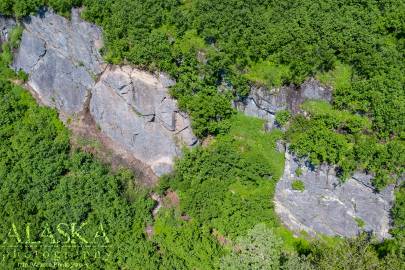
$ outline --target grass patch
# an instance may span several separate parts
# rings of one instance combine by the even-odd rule
[[[78,136],[76,142],[79,147],[84,148],[90,148],[94,149],[98,151],[103,147],[101,142],[95,139],[83,137],[82,136]]]
[[[359,228],[364,228],[365,224],[366,225],[364,221],[365,220],[360,219],[362,218],[356,217],[354,219],[357,224]]]
[[[301,167],[297,167],[295,171],[295,173],[299,178],[303,173],[302,168]]]
[[[335,89],[337,89],[350,88],[351,84],[351,80],[353,72],[352,73],[352,68],[348,65],[343,64],[339,62],[335,62],[335,68],[327,72],[317,73],[316,77],[322,84],[331,86]]]
[[[284,169],[284,153],[279,153],[276,149],[276,141],[282,138],[282,132],[279,130],[275,130],[271,132],[264,132],[264,120],[246,116],[238,113],[232,120],[231,128],[228,136],[231,136],[234,140],[237,147],[242,156],[243,156],[255,163],[266,163],[274,179],[277,180],[282,176]]]
[[[305,186],[303,182],[300,180],[294,180],[291,185],[292,189],[297,191],[301,191],[301,192],[305,190]]]
[[[9,41],[8,41],[11,47],[11,48],[15,49],[18,48],[20,43],[23,31],[23,27],[21,26],[16,26],[10,31],[9,36]]]
[[[204,40],[199,36],[198,35],[196,30],[191,30],[186,32],[179,42],[176,43],[176,48],[180,50],[181,52],[185,54],[191,51],[207,50],[207,46]]]
[[[256,63],[251,66],[248,73],[245,74],[245,77],[250,80],[265,86],[269,88],[275,87],[279,87],[288,82],[291,78],[291,73],[289,67],[285,65],[276,64],[270,61],[265,61]]]
[[[311,116],[319,118],[327,118],[328,120],[327,122],[332,124],[338,129],[342,127],[348,128],[352,133],[358,132],[362,130],[371,129],[371,122],[368,118],[345,111],[333,109],[332,105],[325,101],[312,100],[308,100],[301,105],[301,108],[305,111],[311,114]]]

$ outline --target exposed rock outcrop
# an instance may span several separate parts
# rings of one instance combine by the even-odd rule
[[[90,103],[90,113],[103,131],[110,136],[113,140],[118,141],[133,153],[142,161],[150,166],[158,176],[171,171],[174,157],[180,154],[179,145],[176,144],[176,140],[182,141],[187,145],[192,145],[197,141],[191,132],[189,118],[178,111],[176,101],[169,97],[166,85],[159,79],[147,73],[127,66],[123,67],[109,67],[102,75],[92,91],[92,95]]]
[[[28,84],[42,103],[48,106],[56,108],[61,114],[62,119],[75,119],[81,115],[88,113],[102,132],[133,155],[137,159],[151,168],[155,174],[159,176],[172,170],[174,158],[179,155],[183,145],[189,146],[193,145],[198,141],[191,131],[190,121],[187,115],[179,111],[176,101],[169,96],[168,87],[175,83],[164,74],[152,74],[127,66],[113,66],[105,64],[98,50],[103,46],[101,29],[80,19],[79,10],[73,9],[71,21],[46,10],[39,15],[27,17],[23,22],[24,29],[20,46],[14,60],[13,66],[15,70],[24,70],[29,76]]]
[[[323,165],[317,168],[313,168],[307,163],[286,151],[286,157],[284,175],[278,183],[276,189],[275,200],[276,211],[284,224],[290,229],[298,233],[304,231],[312,235],[319,233],[331,236],[337,235],[341,236],[352,237],[363,231],[372,232],[378,239],[390,238],[388,231],[390,227],[390,211],[393,200],[393,186],[389,186],[379,194],[372,188],[370,175],[358,172],[349,179],[343,183],[337,178],[333,167]],[[303,181],[305,187],[303,191],[294,190],[291,183],[297,180]],[[302,173],[299,177],[297,174],[298,167]]]
[[[27,17],[23,22],[24,30],[19,50],[15,57],[13,66],[16,70],[23,69],[29,76],[29,84],[45,105],[54,107],[64,114],[69,115],[77,114],[82,111],[87,98],[95,84],[96,77],[106,68],[98,51],[102,44],[101,30],[93,25],[81,21],[78,10],[73,10],[71,21],[51,12],[45,12],[40,15]]]
[[[245,113],[247,115],[257,117],[267,121],[267,126],[269,129],[273,127],[276,113],[281,110],[288,110],[294,113],[300,112],[300,106],[304,101],[312,99],[313,100],[321,100],[332,101],[332,93],[331,88],[323,86],[317,80],[310,78],[298,87],[292,86],[285,86],[280,88],[268,89],[264,87],[253,86],[249,95],[245,99],[234,102],[234,106],[240,111]]]
[[[344,183],[337,177],[333,167],[325,165],[315,168],[308,163],[295,157],[288,150],[285,154],[285,169],[284,174],[277,184],[274,200],[277,212],[282,222],[290,229],[299,234],[302,230],[313,236],[318,233],[332,236],[337,235],[349,237],[355,236],[361,231],[373,232],[380,239],[391,237],[388,232],[390,225],[390,210],[392,206],[394,186],[390,186],[380,193],[375,192],[371,183],[371,176],[358,172]],[[266,129],[274,128],[275,114],[281,110],[288,110],[294,114],[301,113],[300,105],[307,100],[324,100],[330,102],[332,98],[332,89],[321,85],[317,80],[310,78],[299,87],[289,86],[269,90],[263,87],[253,87],[248,97],[241,101],[235,101],[234,106],[245,114],[266,120]],[[305,187],[304,191],[293,190],[292,183],[297,180],[302,181]],[[285,152],[285,145],[278,141],[277,146],[278,151]],[[301,167],[302,175],[298,176],[296,170]]]

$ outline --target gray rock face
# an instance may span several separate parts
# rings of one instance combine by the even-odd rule
[[[101,30],[95,26],[81,20],[77,9],[73,9],[71,22],[51,12],[46,12],[38,16],[30,16],[24,20],[24,30],[21,43],[18,51],[14,58],[13,66],[15,70],[23,70],[29,74],[28,84],[44,104],[56,108],[65,116],[74,117],[88,112],[104,134],[133,154],[134,157],[151,167],[155,174],[159,176],[172,170],[174,158],[181,153],[180,149],[182,145],[190,146],[198,142],[192,132],[188,116],[178,110],[177,103],[168,95],[168,87],[175,83],[165,74],[154,75],[128,66],[109,66],[103,62],[99,50],[102,45],[102,39]]]
[[[252,87],[250,94],[245,100],[234,102],[234,105],[238,110],[243,112],[247,115],[257,117],[267,121],[268,128],[270,128],[274,125],[275,113],[281,110],[289,110],[294,113],[298,113],[300,110],[300,106],[304,101],[312,99],[331,101],[332,97],[332,93],[331,89],[323,86],[316,80],[312,78],[310,78],[297,88],[293,86],[287,86],[279,88],[271,89],[270,90],[264,87]]]
[[[38,16],[31,16],[25,19],[23,24],[25,28],[19,50],[15,58],[13,66],[17,70],[23,69],[29,76],[29,83],[44,104],[55,108],[62,112],[70,115],[79,113],[83,108],[86,98],[95,83],[96,75],[101,73],[106,66],[103,62],[98,50],[102,44],[101,30],[93,25],[81,21],[78,10],[73,10],[71,22],[51,12],[46,12]]]
[[[393,200],[393,186],[388,187],[380,193],[376,193],[370,184],[371,176],[358,172],[354,174],[352,178],[343,183],[336,177],[333,167],[324,165],[314,169],[306,163],[286,152],[286,159],[284,175],[277,185],[275,199],[276,211],[284,224],[290,229],[298,233],[304,230],[311,235],[319,233],[331,236],[335,235],[349,237],[357,236],[362,230],[372,232],[378,239],[389,238],[390,219],[389,213]],[[305,191],[294,190],[291,185],[294,180],[301,180],[305,186]],[[298,176],[295,170],[301,167],[302,175]]]
[[[157,78],[149,74],[128,66],[108,68],[103,74],[93,90],[90,105],[90,112],[94,119],[100,126],[100,128],[114,140],[119,141],[139,157],[142,157],[142,161],[150,166],[158,176],[171,171],[174,157],[180,155],[180,150],[175,140],[182,141],[187,145],[193,145],[196,141],[190,129],[190,122],[187,116],[183,117],[179,112],[175,100],[171,99],[163,83]],[[178,121],[179,116],[184,122]],[[176,127],[176,123],[181,126]]]
[[[16,24],[15,20],[11,18],[5,17],[0,14],[0,44],[7,40],[8,39],[8,35],[11,29],[16,26]]]

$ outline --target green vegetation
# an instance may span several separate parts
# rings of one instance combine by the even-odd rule
[[[305,190],[305,186],[303,182],[300,180],[294,180],[291,185],[292,189],[294,190],[301,191],[301,192]]]
[[[265,226],[264,224],[258,224],[243,237],[240,237],[236,240],[233,252],[231,254],[224,257],[221,262],[221,269],[233,269],[237,270],[254,269],[266,269],[275,270],[280,269],[280,262],[282,241],[274,235],[273,231]]]
[[[290,112],[286,110],[281,110],[283,111],[278,111],[275,116],[275,120],[278,125],[282,127],[283,127],[287,124],[291,117],[291,113]]]
[[[402,269],[405,265],[403,259],[395,257],[400,254],[390,254],[382,259],[379,258],[378,254],[370,243],[370,238],[366,235],[362,235],[355,239],[346,239],[334,245],[329,246],[319,243],[314,245],[311,251],[311,255],[305,258],[303,262],[308,261],[312,264],[312,269],[320,270],[321,269],[357,269],[361,270],[378,269]]]
[[[264,222],[273,226],[276,225],[272,204],[266,199],[273,194],[276,181],[282,174],[284,158],[282,154],[275,151],[275,143],[281,134],[267,134],[262,131],[263,121],[239,115],[232,120],[238,123],[229,135],[216,138],[212,144],[205,148],[198,147],[191,151],[187,151],[182,159],[177,162],[175,174],[167,179],[162,188],[167,185],[179,194],[181,202],[181,210],[195,220],[226,236],[237,236],[250,229],[256,224]],[[249,216],[249,219],[240,219],[241,216]]]
[[[301,167],[297,167],[295,171],[296,176],[300,177],[301,176],[303,172]]]
[[[113,173],[89,155],[81,152],[70,152],[68,131],[59,120],[55,111],[37,106],[29,93],[17,86],[12,85],[4,79],[0,79],[0,196],[2,203],[2,216],[0,226],[2,245],[6,240],[8,245],[20,245],[23,258],[15,258],[10,254],[1,254],[6,256],[1,265],[1,269],[18,269],[20,262],[33,263],[44,263],[56,260],[51,256],[44,261],[40,254],[47,252],[64,252],[67,245],[72,245],[75,240],[79,247],[70,249],[61,260],[67,263],[72,262],[91,265],[92,269],[125,267],[133,269],[142,264],[145,268],[154,269],[153,265],[157,258],[153,244],[145,240],[144,229],[146,223],[151,221],[150,209],[154,204],[146,197],[148,193],[140,188],[134,188],[132,184],[133,176],[126,171]],[[69,233],[70,237],[57,232],[58,225],[62,223],[63,231],[68,231],[72,223],[82,226],[77,237]],[[91,241],[98,231],[100,236],[96,240],[94,250],[89,250],[82,245]],[[41,241],[42,245],[32,245],[27,242],[25,230],[29,225],[31,242]],[[103,259],[90,255],[87,259],[75,254],[92,253],[97,251],[101,253]],[[129,258],[126,254],[133,254]]]
[[[9,34],[9,38],[8,43],[10,46],[10,48],[14,49],[18,48],[18,47],[20,43],[23,30],[24,29],[20,26],[16,26],[16,27],[12,29],[12,30]]]
[[[403,165],[405,161],[405,144],[403,140],[399,138],[394,138],[385,142],[380,142],[376,136],[370,132],[371,127],[369,119],[365,117],[334,109],[328,103],[317,101],[309,101],[303,104],[302,108],[310,114],[310,117],[297,116],[292,121],[291,128],[286,132],[286,137],[291,143],[290,148],[300,156],[308,156],[313,164],[317,165],[324,162],[338,165],[342,179],[346,179],[355,169],[365,169],[375,174],[374,183],[375,187],[382,188],[388,184],[396,181],[396,176],[400,176],[404,171]]]
[[[47,4],[62,13],[68,12],[71,6],[85,5],[84,17],[102,26],[105,32],[106,44],[104,55],[109,62],[118,63],[125,61],[154,70],[164,70],[171,74],[178,82],[171,91],[182,107],[190,113],[200,136],[223,133],[228,125],[220,122],[230,120],[230,103],[226,107],[221,100],[229,99],[233,96],[245,96],[248,92],[248,79],[267,85],[279,86],[285,83],[300,83],[309,76],[318,76],[322,81],[335,87],[335,107],[368,116],[372,121],[372,129],[380,139],[396,137],[403,132],[405,107],[402,75],[404,71],[401,15],[405,8],[401,2],[391,0],[380,2],[367,0],[357,4],[349,0],[339,2],[328,0],[297,2],[292,0],[276,1],[260,0],[247,2],[239,0],[213,1],[206,0],[190,1],[115,0],[111,1],[87,0],[5,0],[0,6],[0,13],[21,16],[34,11],[43,4]],[[212,89],[224,83],[229,87],[232,95],[213,94]],[[205,109],[201,109],[198,101],[207,96]],[[209,128],[203,128],[202,124],[207,124]]]
[[[356,217],[355,218],[355,222],[357,223],[358,227],[362,228],[366,225],[364,221],[365,220],[360,219],[362,218]]]
[[[316,76],[317,79],[325,85],[327,86],[331,86],[335,89],[347,89],[351,87],[351,82],[353,73],[352,69],[349,65],[345,65],[339,62],[337,62],[336,64],[335,62],[335,67],[327,72],[319,73]]]
[[[279,87],[286,83],[290,81],[290,76],[291,78],[290,71],[288,66],[282,65],[278,65],[272,62],[269,61],[257,63],[252,66],[247,74],[245,74],[246,78],[252,81],[265,86],[269,88],[275,87]]]

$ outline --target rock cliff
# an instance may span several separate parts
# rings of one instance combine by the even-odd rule
[[[24,19],[23,24],[24,29],[20,46],[14,58],[13,69],[18,70],[24,70],[29,76],[28,85],[43,104],[55,108],[60,112],[62,119],[72,121],[84,114],[89,114],[103,134],[109,137],[112,141],[131,153],[136,159],[149,166],[155,174],[159,176],[171,171],[175,157],[180,155],[182,146],[192,146],[198,141],[193,135],[190,125],[190,121],[187,115],[179,111],[176,101],[168,95],[168,89],[174,82],[163,74],[153,74],[127,66],[116,66],[105,64],[98,50],[103,46],[101,29],[80,19],[79,10],[73,9],[71,21],[49,11],[44,11],[36,16],[31,16]]]
[[[82,117],[91,119],[103,135],[112,141],[114,150],[123,149],[158,175],[171,172],[174,158],[180,154],[182,145],[190,146],[198,142],[192,132],[188,116],[179,110],[175,101],[168,95],[168,89],[174,82],[163,74],[153,74],[128,66],[116,66],[105,64],[98,50],[103,46],[101,30],[97,27],[81,20],[78,10],[73,10],[71,21],[46,10],[37,16],[30,16],[23,21],[24,29],[20,46],[14,58],[13,66],[15,70],[24,70],[29,76],[27,84],[41,103],[57,109],[65,122],[74,121]],[[393,197],[392,186],[377,194],[370,185],[370,176],[358,173],[343,184],[337,178],[332,167],[324,165],[316,169],[286,151],[286,161],[284,175],[277,185],[275,199],[276,210],[284,224],[289,228],[297,232],[304,230],[310,234],[321,233],[329,235],[354,236],[362,230],[371,231],[379,238],[389,237],[389,212]],[[235,107],[246,114],[267,120],[268,128],[273,128],[276,111],[289,110],[296,114],[300,112],[300,104],[308,99],[319,99],[331,101],[333,91],[311,78],[298,87],[292,86],[269,90],[262,87],[253,87],[249,96],[243,100],[235,101]],[[16,24],[13,20],[0,17],[0,42],[6,39],[10,30]],[[301,191],[294,190],[290,184],[297,179],[303,182],[305,189]],[[303,175],[298,176],[296,170],[300,166]]]

